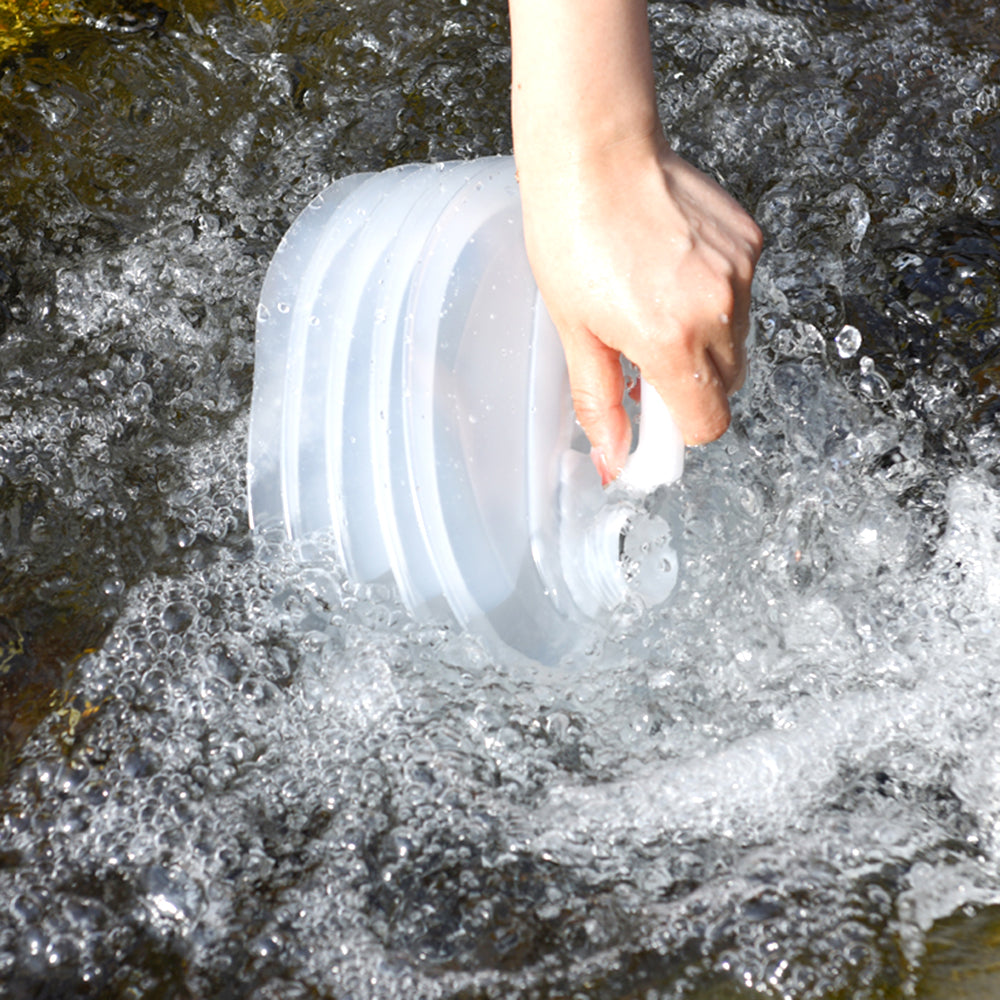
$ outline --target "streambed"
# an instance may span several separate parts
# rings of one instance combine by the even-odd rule
[[[926,997],[993,996],[992,948],[998,928],[1000,496],[998,492],[1000,15],[989,3],[650,4],[663,118],[677,149],[717,176],[756,215],[768,240],[756,287],[757,347],[730,433],[692,455],[683,481],[654,501],[677,524],[683,576],[671,604],[653,614],[625,608],[602,645],[560,670],[538,673],[487,655],[473,639],[409,619],[389,591],[346,584],[318,540],[303,553],[248,536],[243,481],[256,299],[269,256],[296,212],[337,175],[404,162],[509,152],[507,32],[502,3],[264,3],[66,4],[21,9],[0,47],[0,807],[0,982],[10,997]]]

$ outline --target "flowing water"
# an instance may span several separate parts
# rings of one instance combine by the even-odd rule
[[[992,951],[1000,935],[1000,441],[1000,12],[986,0],[696,2],[650,5],[662,111],[672,142],[749,206],[767,234],[756,290],[757,346],[730,433],[692,455],[683,481],[653,501],[677,526],[683,576],[667,608],[622,610],[603,644],[557,671],[531,672],[436,624],[413,623],[386,590],[348,585],[329,564],[322,539],[300,552],[248,536],[243,474],[257,296],[269,256],[297,210],[337,175],[403,162],[509,152],[507,27],[501,2],[261,0],[17,4],[0,1],[0,764],[0,994],[6,997],[497,998],[993,998],[1000,989]]]

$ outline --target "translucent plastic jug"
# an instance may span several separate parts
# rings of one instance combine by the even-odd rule
[[[675,583],[676,564],[666,524],[623,497],[612,501],[602,488],[573,415],[562,347],[532,277],[525,250],[513,160],[501,157],[395,169],[337,180],[305,209],[284,237],[268,269],[258,310],[248,470],[252,526],[282,525],[289,539],[328,531],[349,576],[363,583],[392,578],[405,604],[417,615],[449,616],[493,644],[501,643],[543,663],[556,661],[579,645],[589,622],[599,622],[633,590],[647,605],[665,599]],[[623,477],[639,493],[681,475],[684,445],[657,394],[644,391],[641,438]]]

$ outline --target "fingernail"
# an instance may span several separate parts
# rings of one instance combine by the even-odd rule
[[[591,450],[591,459],[601,477],[602,485],[604,487],[608,486],[616,477],[612,472],[604,450],[595,446]]]

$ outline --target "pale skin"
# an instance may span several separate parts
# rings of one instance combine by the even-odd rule
[[[762,247],[761,232],[747,213],[719,185],[675,154],[667,145],[657,114],[646,0],[509,0],[512,44],[512,114],[514,143],[529,258],[541,292],[563,341],[577,418],[592,444],[592,459],[606,485],[618,475],[630,451],[631,427],[622,403],[624,391],[620,354],[629,358],[666,401],[688,445],[705,443],[722,436],[730,421],[729,397],[745,380],[751,278]]]

